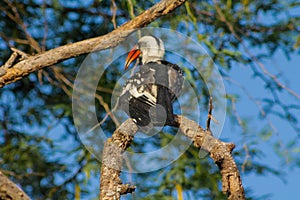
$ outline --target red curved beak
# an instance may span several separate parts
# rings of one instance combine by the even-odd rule
[[[138,48],[137,50],[135,46],[129,53],[126,59],[125,64],[125,70],[127,69],[132,62],[138,58],[141,53],[141,52]]]

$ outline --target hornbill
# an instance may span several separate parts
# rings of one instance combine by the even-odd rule
[[[155,126],[162,126],[167,125],[172,126],[176,125],[174,120],[172,103],[178,96],[182,87],[184,79],[183,72],[178,65],[170,63],[170,62],[163,60],[165,52],[164,45],[161,39],[151,36],[143,36],[129,53],[125,63],[125,69],[127,69],[132,62],[137,59],[140,65],[138,70],[125,84],[119,99],[119,107],[129,115],[138,126],[142,127],[147,126],[151,123]]]

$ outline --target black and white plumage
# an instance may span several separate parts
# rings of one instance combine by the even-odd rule
[[[130,52],[126,60],[125,69],[138,57],[142,64],[139,69],[125,84],[119,99],[119,107],[123,110],[140,126],[148,126],[151,122],[154,126],[175,125],[173,114],[172,102],[177,98],[181,90],[184,78],[183,77],[183,73],[179,66],[163,60],[164,54],[165,52],[163,43],[160,39],[153,36],[145,36],[140,39],[138,43]]]

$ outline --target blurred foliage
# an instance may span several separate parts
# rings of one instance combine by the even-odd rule
[[[96,198],[99,184],[99,163],[85,150],[78,137],[72,121],[71,99],[73,83],[78,69],[85,56],[79,56],[33,74],[0,90],[0,156],[1,170],[18,184],[34,199],[63,199]],[[219,68],[225,80],[230,83],[230,73],[240,65],[246,66],[253,72],[253,77],[261,80],[265,88],[273,94],[261,100],[262,107],[258,115],[263,121],[267,121],[269,115],[275,115],[286,121],[299,133],[299,119],[295,114],[300,108],[295,104],[282,101],[279,96],[283,93],[295,97],[294,94],[278,83],[283,80],[280,74],[273,78],[259,64],[272,56],[280,49],[289,58],[291,54],[299,52],[300,15],[293,11],[299,7],[299,2],[273,0],[257,1],[247,0],[239,1],[229,0],[189,1],[172,13],[152,23],[151,26],[170,28],[191,36],[204,46]],[[87,1],[71,0],[64,1],[52,0],[17,0],[11,1],[5,0],[0,2],[0,59],[0,65],[4,64],[11,53],[8,47],[14,47],[31,55],[66,44],[105,34],[114,30],[112,6],[110,1],[91,0]],[[197,148],[190,147],[182,157],[166,168],[150,173],[127,175],[132,177],[139,190],[133,195],[139,199],[176,199],[178,184],[183,190],[184,196],[188,199],[224,199],[221,189],[220,175],[217,168],[210,159],[199,159]],[[230,121],[238,133],[242,132],[234,154],[244,176],[250,173],[261,175],[268,173],[281,177],[282,172],[261,161],[265,156],[258,146],[259,141],[273,142],[275,151],[283,163],[290,163],[294,167],[300,166],[298,137],[286,145],[273,138],[274,131],[271,125],[254,129],[252,120],[240,115],[236,105],[240,100],[239,94],[229,92],[227,96],[229,106],[227,112]],[[120,25],[152,6],[157,1],[116,1],[116,25]],[[121,75],[121,71],[112,70],[106,73],[99,82],[98,95],[102,97],[103,103],[97,103],[97,114],[100,120],[106,113],[103,102],[110,107],[111,93],[115,83],[114,79]],[[201,76],[188,69],[184,69],[193,86],[201,88],[202,95],[203,111],[207,108],[208,92],[201,84]],[[148,140],[155,149],[169,141],[169,136],[162,136],[157,140]],[[109,117],[102,125],[110,134],[116,126]],[[137,140],[132,147],[135,151],[143,151],[145,143]],[[250,188],[246,188],[248,199],[257,199],[266,197],[254,197]],[[251,54],[250,48],[256,49]]]

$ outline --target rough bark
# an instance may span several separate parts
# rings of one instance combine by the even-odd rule
[[[201,127],[195,122],[183,116],[177,115],[176,120],[182,133],[191,139],[196,147],[209,153],[210,157],[212,158],[219,168],[222,176],[222,189],[223,193],[227,194],[229,200],[244,200],[245,198],[244,190],[240,176],[239,171],[231,154],[231,153],[235,146],[233,143],[226,143],[221,141],[216,138],[214,138],[210,132],[205,130]]]
[[[10,180],[0,171],[0,200],[30,200],[30,199],[25,192],[24,192],[15,184]]]
[[[105,35],[58,47],[54,49],[33,56],[29,56],[25,58],[21,56],[23,55],[18,56],[14,55],[19,52],[14,51],[12,55],[16,60],[9,59],[9,63],[7,63],[0,67],[0,88],[8,84],[16,81],[21,79],[31,73],[41,69],[45,67],[53,65],[67,59],[92,52],[106,49],[111,48],[117,46],[121,42],[125,40],[128,35],[135,31],[135,29],[143,27],[149,24],[159,17],[163,16],[171,12],[178,7],[183,4],[186,0],[163,0],[156,4],[132,20],[124,24],[118,28],[111,32]]]
[[[228,200],[244,200],[245,196],[239,172],[231,153],[235,146],[234,144],[223,142],[213,137],[210,131],[205,130],[195,122],[181,115],[176,115],[175,118],[177,124],[182,133],[192,140],[195,146],[196,147],[209,153],[210,156],[219,168],[222,176],[222,192],[228,195]],[[103,155],[103,162],[101,172],[100,199],[111,200],[118,200],[122,194],[130,193],[134,191],[135,187],[123,184],[120,178],[121,169],[123,160],[122,158],[122,154],[130,144],[132,142],[134,134],[137,132],[138,128],[130,118],[120,126],[114,133],[112,137],[108,139],[105,145]]]
[[[131,186],[127,184],[122,184],[120,177],[123,159],[122,154],[130,144],[132,142],[134,134],[137,132],[138,128],[134,122],[130,119],[129,119],[123,123],[106,142],[104,147],[103,154],[101,173],[100,188],[100,200],[108,200],[112,199],[115,200],[120,199],[121,194],[131,193],[135,190],[135,186]]]

